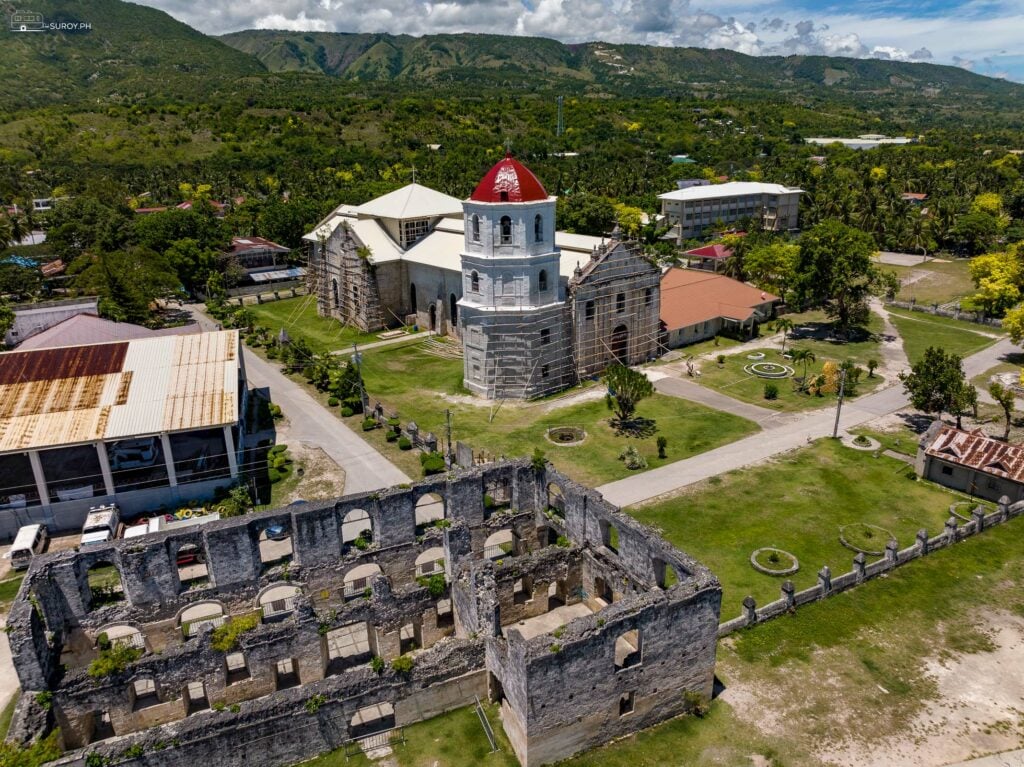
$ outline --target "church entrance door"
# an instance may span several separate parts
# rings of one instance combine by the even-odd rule
[[[629,331],[626,325],[619,325],[614,329],[611,340],[611,348],[613,356],[617,362],[624,365],[628,364]]]

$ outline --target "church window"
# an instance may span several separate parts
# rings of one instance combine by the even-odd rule
[[[543,365],[541,368],[541,376],[544,380],[549,377],[549,365]]]
[[[401,235],[401,244],[403,248],[408,248],[428,233],[429,229],[429,219],[416,219],[402,222]]]
[[[544,239],[543,228],[543,218],[540,214],[536,214],[534,222],[534,228],[535,242],[541,243]]]
[[[337,279],[332,279],[332,287],[333,305],[335,309],[339,308],[340,303],[339,294],[339,289]]]
[[[540,291],[546,291],[548,288],[548,281],[547,274],[546,270],[541,270],[539,274],[538,283],[538,287]]]
[[[540,332],[540,339],[541,345],[548,345],[550,342],[550,329],[542,329]]]
[[[480,220],[478,214],[473,214],[471,224],[472,239],[475,243],[480,241]]]
[[[505,295],[514,295],[515,291],[515,283],[512,274],[507,272],[502,274],[502,293]]]
[[[649,307],[653,302],[653,289],[648,287],[645,291],[645,305]]]
[[[626,298],[625,293],[618,293],[616,297],[616,313],[624,313],[626,309]]]
[[[500,244],[512,244],[512,222],[510,216],[503,216],[500,220]]]
[[[470,290],[474,292],[479,292],[480,288],[479,281],[479,273],[475,270],[471,272],[470,279]]]
[[[589,320],[593,320],[595,316],[595,304],[593,300],[588,300],[585,304],[585,319]]]

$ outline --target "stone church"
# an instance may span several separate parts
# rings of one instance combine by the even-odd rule
[[[340,205],[304,238],[310,245],[309,277],[320,314],[369,331],[407,324],[454,337],[462,342],[466,387],[487,398],[530,398],[554,392],[602,372],[612,361],[634,364],[652,359],[659,352],[660,269],[643,257],[637,244],[555,231],[555,197],[549,195],[531,171],[508,154],[486,174],[465,202],[414,183],[359,206]]]

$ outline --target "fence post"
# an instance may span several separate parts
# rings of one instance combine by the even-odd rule
[[[928,543],[929,537],[927,531],[924,529],[920,529],[916,535],[916,544],[921,556],[928,554]]]
[[[794,609],[795,605],[795,587],[792,581],[787,579],[781,585],[781,597],[784,601],[788,610]]]
[[[861,552],[856,554],[853,560],[853,569],[858,583],[863,582],[866,578],[866,555]]]
[[[1010,500],[1008,496],[1004,495],[999,500],[997,506],[998,516],[999,522],[1005,522],[1008,518],[1009,515],[1008,508],[1010,504]]]
[[[757,622],[756,607],[756,602],[753,597],[748,595],[742,602],[743,612],[743,617],[745,618],[748,626]]]
[[[975,523],[975,532],[980,534],[984,529],[984,522],[985,512],[983,507],[979,506],[972,511],[972,517]]]
[[[818,573],[818,579],[823,595],[828,595],[831,591],[831,572],[828,565],[824,565]]]
[[[958,534],[958,526],[957,519],[951,516],[946,522],[944,533],[949,543],[953,543],[957,542]]]
[[[890,568],[895,567],[898,563],[898,541],[891,539],[886,543],[885,556],[885,561]]]

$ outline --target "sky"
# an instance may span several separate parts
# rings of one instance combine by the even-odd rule
[[[1024,0],[862,0],[858,2],[715,0],[202,0],[135,0],[160,9],[208,34],[219,34],[246,29],[423,34],[465,32],[541,36],[568,42],[598,41],[730,49],[753,55],[817,54],[927,62],[959,66],[981,74],[1024,82]]]

